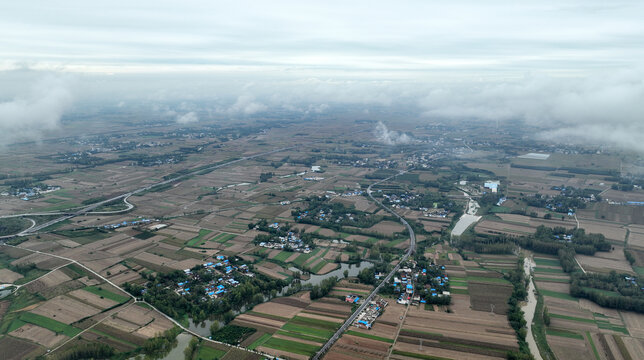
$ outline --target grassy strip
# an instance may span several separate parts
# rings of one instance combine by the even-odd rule
[[[480,277],[473,276],[469,277],[469,275],[467,278],[468,282],[474,282],[491,283],[495,283],[506,284],[510,285],[511,283],[507,280],[503,278]]]
[[[128,346],[133,348],[137,348],[139,346],[135,344],[128,341],[117,338],[111,335],[101,331],[95,329],[91,329],[90,331],[100,336],[108,338],[114,341]]]
[[[535,257],[534,260],[537,266],[555,266],[560,267],[561,265],[558,259],[551,259],[541,258]]]
[[[205,346],[201,345],[203,346],[199,346],[199,349],[197,355],[197,359],[221,359],[227,352],[223,350],[215,349],[211,347]]]
[[[212,239],[209,241],[215,241],[219,243],[224,243],[230,240],[235,238],[238,235],[234,234],[224,233],[220,233]]]
[[[255,315],[259,317],[268,318],[281,321],[287,321],[291,319],[289,318],[280,316],[272,314],[268,314],[254,311],[251,310],[246,312],[248,314]]]
[[[314,355],[321,346],[312,346],[314,345],[300,343],[298,342],[274,338],[272,337],[266,341],[263,346],[278,350],[281,350],[293,353],[305,355],[310,356]]]
[[[570,283],[570,279],[558,278],[537,277],[536,277],[534,277],[534,281],[547,282],[566,283]]]
[[[408,357],[426,360],[451,360],[448,358],[446,358],[429,355],[406,352],[397,350],[393,350],[392,354],[400,355]]]
[[[48,329],[57,333],[62,333],[69,337],[73,337],[82,331],[78,329],[71,326],[44,316],[28,312],[26,312],[20,315],[20,320],[29,323]]]
[[[346,334],[361,337],[389,343],[393,343],[395,341],[392,339],[386,338],[374,335],[364,333],[351,330],[349,330],[345,332]]]
[[[271,336],[271,334],[267,333],[265,333],[251,344],[248,347],[248,349],[253,350],[259,346],[263,345]]]
[[[128,301],[130,297],[128,297],[111,292],[102,288],[103,287],[97,286],[89,286],[83,289],[84,290],[99,296],[102,298],[106,298],[117,302],[120,304]]]
[[[619,326],[604,322],[602,322],[598,321],[597,324],[600,329],[608,329],[616,332],[620,332],[626,335],[630,335],[627,329],[624,327]]]
[[[594,354],[596,360],[601,360],[601,359],[598,352],[594,342],[591,336],[589,331],[586,331],[586,336],[590,344]]]
[[[626,360],[632,360],[632,358],[621,337],[617,335],[613,335],[613,337],[623,358]]]
[[[336,331],[340,326],[340,324],[328,321],[317,319],[299,316],[295,316],[290,322],[300,324],[307,326],[317,327],[318,328],[331,330]]]
[[[549,335],[554,336],[569,338],[581,340],[585,339],[583,337],[583,336],[577,333],[565,330],[547,329],[546,333]]]
[[[546,332],[546,327],[543,319],[544,305],[543,295],[537,295],[537,303],[533,320],[532,331],[533,335],[541,357],[545,360],[556,360],[556,356],[554,354],[547,341]]]
[[[305,326],[290,323],[286,323],[281,329],[287,331],[304,335],[308,335],[321,338],[328,339],[333,335],[334,331],[325,330],[317,328],[313,328]]]
[[[550,273],[561,274],[565,274],[565,273],[562,268],[546,268],[538,267],[535,269],[535,273]]]
[[[579,300],[578,299],[568,294],[554,291],[540,289],[539,291],[541,295],[553,297],[561,299],[573,301],[577,302]]]
[[[570,316],[551,313],[549,314],[551,318],[557,318],[567,320],[582,322],[596,324],[596,321],[593,319],[589,319],[581,318]]]
[[[279,330],[278,329],[277,334],[295,338],[314,342],[322,344],[328,339],[324,338],[321,338],[313,336],[308,335],[304,335],[300,333],[286,331],[284,330]]]

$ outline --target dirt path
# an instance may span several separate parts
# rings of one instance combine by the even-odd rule
[[[536,360],[543,360],[541,356],[532,331],[532,325],[535,313],[537,301],[535,294],[535,288],[532,276],[532,270],[536,265],[531,256],[524,259],[524,267],[525,275],[529,280],[528,295],[526,304],[522,308],[527,325],[527,333],[526,340],[529,346],[530,351]]]

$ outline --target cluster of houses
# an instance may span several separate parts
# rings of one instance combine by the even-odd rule
[[[370,301],[363,311],[358,315],[353,324],[358,328],[371,329],[374,322],[382,313],[384,309],[388,304],[384,299],[380,298],[376,300]]]
[[[221,276],[215,280],[210,281],[204,285],[204,295],[211,299],[220,298],[226,294],[228,288],[239,286],[240,282],[234,277],[238,272],[246,276],[255,277],[246,264],[238,266],[232,265],[226,256],[220,255],[216,257],[217,262],[209,262],[202,265],[208,272],[220,274]],[[193,282],[199,282],[199,276],[193,273],[189,268],[183,272],[192,277],[193,281],[178,282],[175,292],[180,295],[186,295],[190,294],[190,287]]]
[[[399,270],[398,276],[395,276],[393,282],[394,293],[399,295],[396,303],[406,305],[408,304],[415,305],[430,303],[437,303],[436,299],[439,299],[446,296],[450,296],[450,292],[445,289],[449,289],[449,278],[444,274],[445,267],[437,265],[430,265],[429,272],[427,268],[417,268],[413,262],[411,267],[404,267]],[[415,285],[421,276],[428,277],[423,285],[427,291],[417,292]],[[435,276],[430,274],[437,274],[441,274]]]
[[[310,253],[311,251],[309,245],[303,243],[301,239],[293,232],[288,232],[286,236],[280,236],[276,237],[273,241],[265,242],[260,242],[259,246],[271,249],[290,249],[297,252]],[[267,226],[274,228],[275,223]],[[279,229],[279,225],[277,225],[277,229]]]
[[[560,235],[554,235],[555,240],[556,240],[559,242],[568,242],[568,243],[572,242],[573,236],[572,234],[564,234]]]
[[[12,192],[4,191],[0,195],[5,196],[13,195],[18,197],[22,200],[27,201],[32,198],[37,197],[43,194],[62,189],[58,186],[47,186],[45,187],[38,187],[24,188],[18,189]]]
[[[103,228],[108,229],[115,229],[127,226],[135,226],[144,224],[148,224],[152,222],[158,220],[143,218],[142,218],[130,221],[124,221],[119,223],[113,224],[104,225]],[[161,227],[162,228],[167,226],[168,225]]]
[[[359,196],[363,195],[364,192],[361,190],[355,190],[351,191],[343,192],[341,196],[346,197]]]

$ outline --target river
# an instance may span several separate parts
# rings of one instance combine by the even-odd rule
[[[532,269],[536,266],[531,256],[524,259],[524,269],[526,277],[529,281],[527,300],[525,304],[522,307],[527,326],[527,333],[526,340],[529,346],[530,351],[536,360],[543,360],[539,352],[532,330],[532,325],[535,313],[537,303],[537,299],[535,295],[535,288],[532,276]]]
[[[357,264],[351,264],[341,263],[339,268],[326,274],[320,275],[311,274],[309,279],[305,280],[301,280],[301,284],[305,285],[309,284],[314,285],[319,285],[323,280],[334,276],[340,279],[344,277],[344,271],[348,270],[348,276],[357,276],[360,271],[373,265],[367,261],[363,261]],[[224,324],[221,320],[206,320],[200,323],[194,323],[190,318],[188,327],[188,329],[202,336],[206,337],[210,337],[210,327],[214,322],[219,322],[221,328]],[[290,287],[290,285],[283,288],[278,294],[278,296],[282,296]],[[234,311],[235,315],[245,312],[248,309],[244,306],[238,311]],[[289,270],[299,272],[300,270],[292,266]],[[269,297],[265,297],[264,301],[268,301]]]

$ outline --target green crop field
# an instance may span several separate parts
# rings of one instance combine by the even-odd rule
[[[539,291],[542,295],[547,296],[553,297],[561,299],[574,301],[578,301],[578,299],[570,295],[565,293],[547,290],[544,290],[540,289]]]
[[[226,351],[221,350],[202,345],[199,348],[197,356],[197,359],[221,359],[226,353]]]
[[[253,350],[259,346],[263,345],[271,336],[271,334],[267,333],[265,333],[251,344],[248,347],[248,349]]]
[[[561,266],[559,260],[555,259],[551,259],[541,258],[535,257],[534,260],[537,266],[554,266],[558,267]]]
[[[535,273],[550,273],[561,274],[565,274],[562,268],[548,268],[538,267],[535,269]]]
[[[570,316],[565,315],[561,315],[552,313],[549,313],[550,317],[555,318],[557,318],[567,320],[576,321],[580,322],[591,323],[595,324],[596,323],[594,319],[588,319]]]
[[[277,261],[284,262],[293,254],[293,252],[287,251],[282,251],[276,256],[271,260],[273,260]]]
[[[351,330],[349,330],[345,332],[347,333],[345,334],[361,337],[375,340],[390,343],[395,342],[391,339],[378,336],[374,335]]]
[[[72,337],[78,334],[81,330],[55,320],[51,319],[47,317],[28,312],[26,312],[20,315],[20,320],[29,323],[48,329],[57,333],[62,333],[68,337]]]
[[[193,247],[197,246],[202,245],[206,242],[202,239],[207,235],[212,232],[212,230],[204,229],[200,229],[199,231],[199,235],[193,238],[186,243],[187,246]]]
[[[225,233],[221,233],[219,234],[210,240],[211,241],[215,241],[220,243],[224,243],[230,240],[235,238],[238,235],[234,234]]]
[[[316,346],[283,339],[270,338],[269,340],[264,343],[264,346],[274,349],[279,350],[310,356],[314,355],[321,346]]]
[[[546,330],[547,335],[563,337],[575,339],[583,340],[583,336],[577,333],[565,330],[549,329]]]
[[[333,335],[334,331],[330,331],[296,324],[288,323],[282,327],[282,329],[290,332],[297,333],[305,335],[309,335],[320,338],[327,339]]]
[[[89,286],[83,289],[84,290],[100,296],[104,298],[109,299],[115,301],[119,303],[123,303],[129,300],[129,297],[122,295],[117,294],[104,289],[102,287],[98,286]]]

